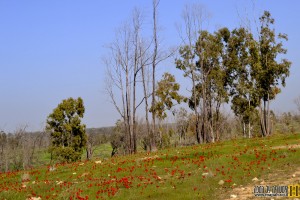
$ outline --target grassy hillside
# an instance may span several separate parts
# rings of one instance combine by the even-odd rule
[[[232,189],[241,185],[251,184],[254,177],[261,179],[271,173],[275,173],[279,170],[284,170],[285,174],[292,173],[300,164],[300,151],[296,148],[289,148],[293,144],[300,144],[300,134],[291,134],[289,135],[280,135],[267,138],[261,138],[234,140],[218,143],[168,149],[154,153],[141,153],[134,155],[102,160],[98,159],[87,162],[79,162],[71,164],[58,164],[53,168],[48,166],[37,168],[27,171],[22,171],[0,174],[0,199],[23,199],[48,199],[171,199],[223,199],[225,194],[229,194]]]

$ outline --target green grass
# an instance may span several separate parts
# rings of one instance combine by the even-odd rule
[[[279,135],[266,138],[239,139],[211,144],[166,149],[155,153],[141,153],[134,155],[105,159],[109,157],[110,153],[109,145],[103,145],[93,154],[100,157],[92,161],[86,162],[78,162],[70,164],[57,164],[55,171],[49,171],[47,166],[36,168],[31,170],[0,174],[0,199],[24,199],[35,196],[44,199],[164,199],[221,199],[220,194],[228,192],[237,186],[251,183],[254,177],[260,178],[265,176],[269,173],[275,173],[279,169],[291,174],[300,163],[300,151],[296,149],[274,149],[270,147],[300,143],[300,134],[291,134],[289,135]],[[24,180],[24,174],[29,174],[29,180]],[[217,184],[221,180],[226,182],[222,185]],[[101,159],[101,163],[95,163]]]

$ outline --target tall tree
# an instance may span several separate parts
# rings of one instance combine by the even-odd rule
[[[179,49],[179,53],[182,59],[176,59],[176,67],[184,72],[184,77],[189,78],[191,81],[192,85],[190,102],[196,102],[199,95],[196,86],[200,79],[198,72],[196,68],[196,60],[198,59],[195,54],[195,45],[198,37],[198,33],[202,30],[203,22],[208,19],[208,14],[200,4],[194,4],[190,5],[186,5],[182,13],[182,18],[184,23],[183,28],[179,28],[179,33],[182,41],[182,45]],[[198,106],[192,106],[195,116],[195,125],[196,135],[198,143],[202,143],[200,135],[200,115]]]
[[[136,153],[137,149],[136,118],[138,108],[144,100],[148,106],[147,96],[147,92],[145,76],[146,66],[149,65],[149,60],[147,52],[150,49],[145,47],[145,43],[141,35],[143,20],[141,10],[135,9],[131,18],[117,32],[115,41],[110,44],[109,48],[111,52],[110,54],[104,61],[107,67],[107,75],[106,90],[113,104],[124,122],[125,130],[125,152],[128,154]],[[138,101],[137,94],[139,78],[141,75],[145,93],[145,96]],[[119,102],[116,94],[121,96],[121,101]]]
[[[150,64],[152,69],[152,91],[151,96],[152,98],[151,107],[154,107],[156,104],[156,97],[155,93],[156,87],[156,75],[157,77],[156,70],[159,63],[167,59],[172,55],[174,54],[174,51],[169,51],[171,52],[166,51],[159,47],[162,45],[158,45],[162,42],[159,40],[158,27],[158,19],[157,21],[158,15],[158,8],[160,1],[161,0],[153,0],[152,3],[152,16],[153,24],[152,29],[153,33],[152,38],[152,51],[151,55],[152,59]],[[156,117],[157,117],[155,112],[152,112],[152,130],[150,134],[150,150],[152,151],[156,151],[157,149],[156,143],[155,143],[157,135],[156,121]]]
[[[229,33],[228,29],[224,28],[212,34],[207,31],[200,31],[198,39],[192,50],[187,46],[185,46],[180,49],[180,53],[183,59],[177,59],[176,64],[177,67],[185,72],[184,76],[189,76],[192,80],[192,95],[189,101],[189,106],[195,111],[199,107],[201,118],[197,118],[198,111],[195,112],[196,120],[196,134],[198,143],[209,142],[213,142],[219,138],[218,133],[220,131],[215,131],[217,126],[217,121],[219,120],[220,108],[221,104],[228,101],[227,73],[225,65],[223,64],[224,56],[224,47],[229,37]],[[199,120],[201,123],[201,128],[199,131]],[[214,114],[216,115],[214,120]]]
[[[291,62],[281,57],[288,52],[283,46],[283,42],[288,40],[287,34],[278,34],[277,37],[273,27],[275,20],[271,16],[270,12],[266,11],[260,18],[260,24],[261,24],[258,43],[258,52],[254,52],[255,56],[259,56],[259,63],[256,65],[254,65],[255,69],[256,89],[259,95],[261,103],[259,107],[260,109],[261,123],[262,135],[267,136],[271,134],[270,111],[269,105],[271,100],[275,99],[276,95],[281,92],[280,91],[279,85],[285,86],[285,80],[289,75],[289,71],[291,64]]]
[[[242,122],[243,132],[245,138],[247,135],[246,130],[247,128],[246,123],[248,126],[248,137],[250,138],[252,134],[251,131],[251,122],[256,109],[259,104],[258,96],[254,88],[255,87],[254,72],[255,74],[254,67],[258,60],[257,57],[252,57],[250,52],[255,51],[255,42],[253,37],[251,33],[242,27],[232,31],[231,36],[228,41],[228,47],[226,50],[227,57],[225,63],[228,69],[228,75],[231,88],[231,95],[232,99],[231,103],[231,107],[236,116],[240,118]]]
[[[85,131],[85,125],[80,122],[83,117],[85,109],[84,106],[83,101],[80,97],[77,99],[69,98],[61,102],[53,111],[47,118],[47,124],[46,129],[50,132],[52,141],[50,149],[53,158],[59,161],[63,161],[70,162],[80,160],[82,153],[86,146],[87,137]]]
[[[130,23],[125,23],[117,30],[116,34],[115,41],[111,43],[109,47],[110,55],[104,59],[107,69],[106,90],[113,104],[120,115],[124,123],[125,135],[124,134],[125,146],[125,152],[128,154],[132,153],[132,127],[131,96],[132,98],[131,90],[132,80],[131,80],[133,69],[132,63],[133,59],[132,54],[133,47],[132,42],[132,35],[133,35]],[[114,95],[120,94],[120,102],[118,102],[118,98]]]

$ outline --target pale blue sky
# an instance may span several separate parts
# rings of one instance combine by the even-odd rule
[[[40,130],[44,126],[46,118],[63,98],[82,96],[86,107],[84,121],[88,127],[112,126],[119,117],[104,92],[104,77],[105,69],[100,58],[108,52],[103,46],[112,41],[115,29],[128,17],[135,6],[140,8],[144,11],[146,18],[146,25],[150,23],[151,0],[111,0],[107,1],[95,0],[84,1],[74,0],[0,0],[0,128],[9,131],[15,130],[18,126],[28,124],[28,130]],[[204,5],[211,15],[208,29],[213,30],[225,26],[232,28],[239,26],[240,19],[237,13],[245,17],[247,12],[250,18],[268,9],[276,20],[276,31],[289,34],[289,40],[286,44],[288,51],[287,58],[292,61],[291,75],[287,81],[287,86],[272,104],[273,109],[278,112],[295,110],[293,99],[300,94],[300,74],[299,63],[300,42],[299,35],[300,1],[296,0],[285,1],[281,0],[276,1],[212,0],[201,1],[191,0],[161,0],[159,8],[159,23],[161,27],[161,34],[165,46],[178,44],[179,38],[174,24],[180,21],[180,17],[184,4],[198,2]],[[174,67],[173,60],[169,60],[162,66],[160,71],[168,70],[177,75],[181,74]],[[178,76],[178,80],[184,85],[184,80]],[[253,13],[253,1],[255,5],[255,12]]]

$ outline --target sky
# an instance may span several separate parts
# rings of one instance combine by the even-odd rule
[[[116,28],[129,17],[135,7],[142,9],[145,17],[146,26],[151,24],[151,0],[111,0],[107,1],[93,0],[86,1],[78,0],[0,0],[0,130],[13,132],[19,127],[26,125],[30,131],[42,130],[45,125],[46,118],[62,100],[71,97],[82,97],[86,108],[85,115],[83,121],[88,127],[95,127],[112,126],[119,117],[105,92],[105,67],[101,58],[108,53],[107,44],[113,41]],[[296,107],[293,101],[300,93],[300,58],[299,54],[300,50],[299,24],[300,14],[300,1],[296,0],[283,1],[251,0],[161,0],[158,8],[160,33],[164,46],[173,46],[179,44],[179,36],[176,26],[181,20],[182,10],[185,4],[200,3],[211,14],[207,28],[212,31],[225,26],[231,29],[239,26],[242,19],[247,18],[251,19],[258,18],[264,10],[269,10],[275,19],[275,28],[277,33],[282,32],[288,34],[290,40],[284,45],[288,50],[286,57],[293,63],[290,72],[290,76],[287,80],[286,86],[271,105],[272,109],[278,112],[295,111]],[[168,71],[177,75],[177,79],[181,83],[183,88],[188,88],[185,81],[175,67],[174,59],[170,59],[159,68],[159,72]]]

